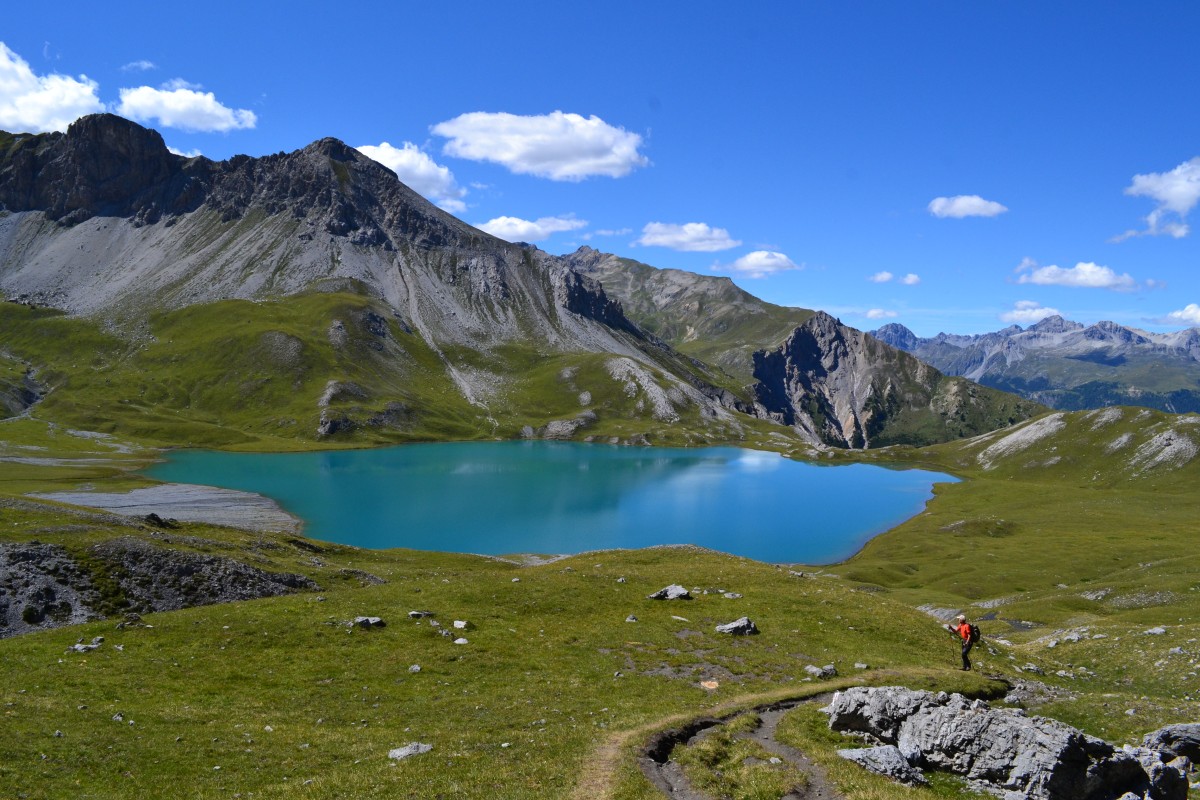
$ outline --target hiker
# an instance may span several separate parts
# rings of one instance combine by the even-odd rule
[[[961,614],[956,617],[956,623],[946,625],[947,631],[961,638],[961,645],[962,671],[971,671],[971,663],[969,659],[969,653],[978,637],[978,628],[969,623],[965,615]]]

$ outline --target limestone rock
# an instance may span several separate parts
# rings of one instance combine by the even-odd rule
[[[401,747],[390,750],[388,754],[388,759],[400,760],[429,752],[433,749],[433,745],[417,742],[413,742]]]
[[[724,624],[720,624],[715,627],[716,632],[734,635],[755,635],[760,632],[754,622],[747,617],[744,616],[732,622]]]
[[[690,600],[692,598],[688,590],[682,586],[677,584],[672,584],[649,595],[647,599],[664,600]]]
[[[854,762],[871,771],[909,785],[925,785],[927,781],[919,770],[910,765],[895,745],[882,745],[874,747],[857,749],[842,749],[837,751],[839,756]]]
[[[1189,759],[1194,763],[1200,763],[1200,723],[1185,723],[1166,726],[1145,736],[1142,746],[1148,749],[1160,751],[1173,757],[1183,756]]]
[[[991,708],[987,703],[957,695],[935,694],[898,687],[858,687],[837,693],[825,711],[830,717],[830,729],[863,734],[876,741],[896,745],[908,763],[950,771],[988,786],[994,792],[1042,800],[1106,800],[1126,792],[1156,800],[1184,800],[1188,788],[1180,761],[1164,762],[1158,752],[1123,750],[1057,721],[1040,717],[1028,717],[1021,710]]]

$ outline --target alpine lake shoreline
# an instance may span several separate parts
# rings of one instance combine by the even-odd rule
[[[146,485],[133,471],[155,455],[137,442],[74,434],[30,418],[0,425],[3,543],[57,545],[86,566],[109,617],[0,639],[6,742],[0,749],[0,785],[15,796],[176,796],[186,783],[190,796],[323,797],[659,797],[637,767],[637,750],[651,733],[689,718],[753,708],[769,700],[858,685],[897,685],[999,699],[1013,686],[1025,686],[1023,706],[1113,742],[1132,742],[1164,724],[1200,720],[1195,688],[1200,579],[1187,554],[1196,512],[1193,468],[1128,473],[1071,440],[1096,425],[1095,411],[1043,416],[1064,424],[1023,447],[999,448],[1007,432],[917,450],[827,451],[819,461],[915,465],[951,474],[961,482],[937,485],[923,513],[872,539],[848,561],[817,567],[771,564],[690,547],[594,551],[545,561],[408,550],[372,551],[311,540],[292,532],[254,532],[196,522],[156,524],[30,499],[29,491],[85,485],[115,491]],[[320,589],[127,617],[131,607],[153,599],[122,586],[123,575],[96,555],[98,544],[130,540],[203,558],[234,559],[268,572],[304,575]],[[846,772],[806,707],[797,707],[788,726],[794,742],[830,771],[847,798],[913,797],[912,791],[865,772]],[[979,620],[985,636],[974,673],[957,672],[957,649],[938,620],[959,609]],[[1112,437],[1150,428],[1142,412],[1126,408],[1105,432]],[[713,628],[745,614],[757,623],[759,636],[728,637]],[[650,593],[675,582],[691,588],[693,599],[676,604],[647,599]],[[410,742],[429,742],[431,752],[396,762],[387,753]],[[961,781],[942,777],[924,796],[960,796]],[[813,679],[804,666],[834,664],[838,675]],[[385,628],[355,626],[360,616],[379,616]],[[455,619],[466,623],[450,637],[440,635]],[[1153,425],[1177,424],[1171,415],[1155,414]],[[96,649],[64,652],[102,636]],[[760,780],[751,768],[742,788]]]

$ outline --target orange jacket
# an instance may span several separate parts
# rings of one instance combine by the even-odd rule
[[[970,624],[966,621],[955,627],[955,629],[959,636],[965,641],[970,640]]]

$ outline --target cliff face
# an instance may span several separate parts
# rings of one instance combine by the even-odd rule
[[[753,392],[761,412],[813,440],[838,447],[863,448],[893,444],[927,444],[981,433],[1016,422],[1044,410],[1036,404],[978,386],[960,378],[948,378],[931,367],[869,335],[846,326],[824,312],[819,312],[795,330],[778,348],[755,352]]]

